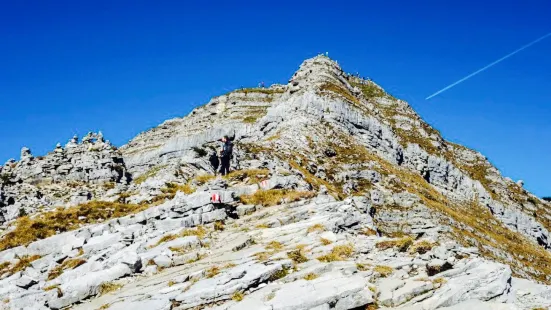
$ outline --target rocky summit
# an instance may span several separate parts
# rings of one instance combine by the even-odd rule
[[[182,118],[168,120],[117,149],[99,133],[90,133],[83,138],[73,137],[64,147],[59,143],[51,153],[37,157],[24,147],[19,161],[10,160],[0,168],[0,309],[104,309],[163,310],[174,309],[265,310],[392,309],[548,309],[551,305],[551,204],[526,191],[521,184],[503,176],[481,153],[444,140],[438,131],[423,121],[407,103],[392,96],[373,81],[345,73],[336,62],[322,55],[304,61],[286,85],[240,89],[215,98]],[[226,134],[234,141],[230,175],[217,175],[219,139]]]

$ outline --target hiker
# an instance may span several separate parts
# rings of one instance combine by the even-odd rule
[[[220,161],[221,167],[220,172],[223,176],[229,173],[230,163],[230,161],[232,157],[233,145],[228,136],[226,134],[220,141],[224,143],[220,152]]]

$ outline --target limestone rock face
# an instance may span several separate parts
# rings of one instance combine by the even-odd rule
[[[64,149],[59,143],[54,151],[42,157],[34,157],[29,149],[25,147],[21,150],[21,157],[20,161],[9,160],[4,166],[0,167],[0,173],[2,177],[0,181],[0,216],[5,220],[11,220],[23,214],[33,213],[38,207],[61,206],[67,203],[80,203],[96,198],[90,193],[95,186],[103,190],[102,185],[126,183],[126,169],[123,158],[117,149],[107,141],[105,141],[102,134],[88,133],[80,144],[76,136],[71,139]]]
[[[239,89],[215,98],[182,118],[175,118],[142,133],[117,150],[99,133],[88,133],[80,142],[77,136],[44,157],[36,156],[27,148],[22,148],[20,161],[10,160],[0,169],[0,309],[217,309],[318,310],[341,309],[540,309],[551,307],[550,204],[525,191],[523,184],[504,177],[478,152],[444,140],[439,132],[424,122],[406,102],[395,98],[374,82],[343,71],[337,62],[322,55],[304,61],[286,85]],[[229,176],[218,175],[220,140],[225,134],[235,143]]]

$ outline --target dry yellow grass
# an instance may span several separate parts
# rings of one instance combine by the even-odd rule
[[[203,239],[206,235],[209,232],[202,226],[198,226],[196,227],[191,229],[187,229],[181,232],[180,235],[181,236],[183,237],[188,236],[196,236],[201,239]]]
[[[356,266],[359,271],[365,271],[369,270],[369,266],[370,266],[369,264],[361,263],[356,263]]]
[[[444,224],[452,226],[452,235],[465,246],[476,246],[482,255],[509,265],[517,276],[528,275],[541,282],[550,283],[546,275],[551,274],[551,253],[520,234],[509,229],[493,217],[486,207],[473,203],[452,201],[440,193],[419,174],[406,168],[394,165],[360,145],[352,139],[340,133],[340,129],[332,129],[330,125],[324,123],[320,134],[329,134],[332,138],[329,146],[335,149],[337,155],[329,159],[322,155],[322,148],[315,145],[306,149],[287,153],[277,152],[265,146],[255,145],[249,145],[248,150],[254,153],[274,153],[280,160],[288,161],[292,168],[299,171],[304,177],[316,190],[322,185],[326,186],[330,194],[338,198],[344,197],[341,184],[320,179],[309,172],[305,163],[310,162],[314,159],[323,158],[323,164],[316,160],[316,164],[325,166],[328,179],[334,177],[342,164],[358,164],[373,163],[373,169],[385,176],[392,175],[396,176],[394,184],[388,184],[383,180],[384,186],[398,192],[406,191],[419,197],[424,205],[443,218],[452,219]],[[495,185],[486,177],[492,167],[485,162],[461,163],[469,167],[457,166],[473,178],[479,180],[495,198],[495,193],[490,189]],[[537,206],[537,214],[540,221],[545,222],[546,213],[542,211],[543,207]],[[388,234],[394,231],[391,226],[386,232],[385,225],[378,225],[382,233]],[[363,186],[357,193],[365,192]],[[436,133],[428,128],[427,132]],[[413,141],[416,137],[408,137]],[[289,158],[297,158],[296,162]],[[448,148],[453,147],[449,142]]]
[[[323,225],[318,223],[318,224],[313,225],[308,228],[307,231],[308,233],[317,232],[322,232],[326,230],[326,227]]]
[[[213,226],[215,231],[223,231],[225,228],[224,222],[222,221],[215,221],[214,225]]]
[[[249,178],[248,183],[258,183],[263,179],[269,176],[270,172],[268,169],[248,169],[244,170],[235,170],[223,177],[226,179],[232,181],[243,181],[247,178]]]
[[[377,243],[376,247],[381,250],[385,250],[391,248],[396,248],[401,252],[405,252],[413,243],[413,238],[406,236],[406,237],[398,239],[382,241]]]
[[[184,184],[170,183],[166,183],[164,188],[160,189],[166,197],[166,198],[171,199],[175,196],[177,192],[182,192],[187,195],[194,193],[196,189],[193,187],[188,183]]]
[[[367,236],[372,236],[377,235],[377,232],[374,230],[370,228],[363,228],[360,232],[360,234]]]
[[[244,296],[244,294],[238,291],[234,293],[231,298],[234,301],[239,302],[243,300]]]
[[[432,283],[436,286],[434,287],[440,287],[446,283],[447,281],[446,279],[442,278],[437,278],[433,280],[432,279]]]
[[[379,309],[379,307],[376,303],[372,303],[367,305],[365,310],[375,310]]]
[[[55,289],[57,293],[57,297],[59,298],[63,296],[63,292],[61,290],[59,286],[59,284],[55,284],[57,285],[51,285],[43,288],[44,291],[50,291]]]
[[[271,241],[271,242],[267,244],[265,248],[268,249],[276,251],[280,251],[284,248],[283,244],[277,241]]]
[[[302,278],[308,281],[309,281],[313,280],[319,277],[317,274],[313,273],[309,273]]]
[[[174,240],[178,238],[178,236],[173,234],[169,234],[160,238],[155,244],[150,246],[150,248],[153,248],[163,243],[165,243]]]
[[[251,195],[244,195],[240,196],[241,203],[248,204],[268,206],[272,206],[280,204],[284,201],[289,202],[298,201],[302,199],[312,198],[315,194],[311,192],[304,192],[288,190],[276,189],[270,190],[260,190]]]
[[[362,92],[365,98],[368,99],[379,98],[389,96],[389,95],[384,92],[384,90],[379,87],[377,87],[374,83],[370,82],[366,82],[368,83],[350,83],[354,86],[359,87]]]
[[[306,168],[301,166],[295,161],[291,160],[289,163],[291,167],[301,172],[306,182],[313,186],[315,190],[319,190],[320,186],[325,186],[328,190],[329,194],[336,198],[343,198],[344,196],[341,191],[333,182],[329,182],[316,176],[309,172]],[[294,157],[301,158],[303,162],[307,162],[306,158],[298,154],[294,154],[293,153]],[[281,159],[286,161],[289,159],[282,156]]]
[[[147,209],[149,206],[145,205],[125,204],[114,202],[94,201],[68,208],[59,208],[51,212],[46,212],[32,218],[27,216],[21,217],[15,221],[15,229],[7,233],[0,241],[0,251],[15,247],[22,245],[27,245],[34,241],[52,236],[59,232],[64,232],[80,228],[84,224],[96,223],[108,219],[121,217]]]
[[[379,266],[375,266],[374,271],[375,272],[379,274],[380,274],[381,277],[386,277],[392,274],[394,270],[392,267],[381,265],[377,265]]]
[[[51,285],[43,288],[44,291],[49,291],[55,289],[59,287],[59,284],[55,284],[57,285]]]
[[[54,279],[61,275],[64,271],[70,269],[74,269],[83,264],[86,263],[86,260],[77,258],[73,259],[66,259],[62,264],[58,265],[51,270],[48,275],[47,280],[49,281]]]
[[[179,255],[180,255],[184,254],[188,252],[188,249],[184,247],[169,247],[169,250]]]
[[[148,179],[157,175],[160,170],[167,166],[162,165],[164,166],[157,166],[152,168],[148,171],[146,172],[134,179],[134,183],[139,185]]]
[[[319,89],[323,92],[330,92],[334,94],[339,95],[348,101],[355,104],[359,105],[360,101],[349,91],[343,87],[337,85],[333,83],[324,83]]]
[[[278,270],[271,275],[269,279],[270,282],[276,281],[282,278],[283,278],[289,274],[289,269],[285,267],[282,267],[282,268]]]
[[[105,282],[101,284],[99,289],[100,295],[104,295],[114,291],[118,290],[123,287],[121,286],[123,285],[111,282]]]
[[[0,277],[2,277],[5,273],[9,276],[14,274],[25,269],[30,266],[32,262],[42,257],[38,255],[34,255],[32,256],[26,256],[20,257],[18,261],[14,264],[10,264],[9,262],[5,262],[1,264],[0,265]]]
[[[267,252],[263,251],[265,252],[258,252],[253,255],[257,261],[261,262],[265,262],[266,261],[270,258],[273,253],[271,252]]]
[[[348,245],[340,245],[333,247],[333,248],[330,253],[326,254],[317,258],[319,261],[326,262],[341,261],[345,260],[353,255],[354,251],[354,247],[350,244],[346,244]]]
[[[304,254],[302,250],[298,249],[296,250],[294,250],[287,253],[287,255],[293,262],[298,264],[303,263],[308,261],[308,259]]]
[[[328,245],[332,243],[333,242],[325,238],[320,238],[320,242],[324,245]]]
[[[197,184],[198,185],[202,185],[215,178],[215,176],[214,175],[204,174],[203,175],[199,175],[194,178]]]
[[[206,272],[205,276],[208,278],[212,278],[219,274],[220,272],[220,268],[217,266],[211,266],[210,268],[206,270]]]
[[[422,241],[417,242],[412,245],[409,250],[410,253],[415,253],[424,254],[432,249],[433,246],[435,246],[434,244],[426,240],[422,240]]]

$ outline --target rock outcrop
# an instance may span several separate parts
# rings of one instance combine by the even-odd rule
[[[35,157],[28,148],[24,147],[21,151],[21,157],[19,161],[11,159],[0,167],[0,222],[12,220],[21,215],[33,213],[39,208],[54,207],[84,202],[98,197],[104,192],[117,184],[125,184],[127,175],[122,155],[110,142],[105,140],[101,133],[88,133],[80,144],[76,135],[63,147],[58,143],[53,152],[46,155]]]
[[[118,151],[98,134],[88,134],[80,144],[76,138],[42,158],[34,157],[28,148],[22,149],[20,161],[9,161],[2,169],[0,203],[5,229],[0,240],[0,308],[13,309],[232,309],[388,309],[543,309],[551,306],[550,204],[528,193],[519,183],[503,177],[480,153],[444,140],[438,132],[423,121],[406,102],[394,98],[372,81],[345,73],[336,62],[322,55],[306,60],[286,85],[237,90],[216,98],[182,118],[170,120],[139,135]],[[231,174],[223,177],[216,174],[219,140],[225,134],[235,143]]]

